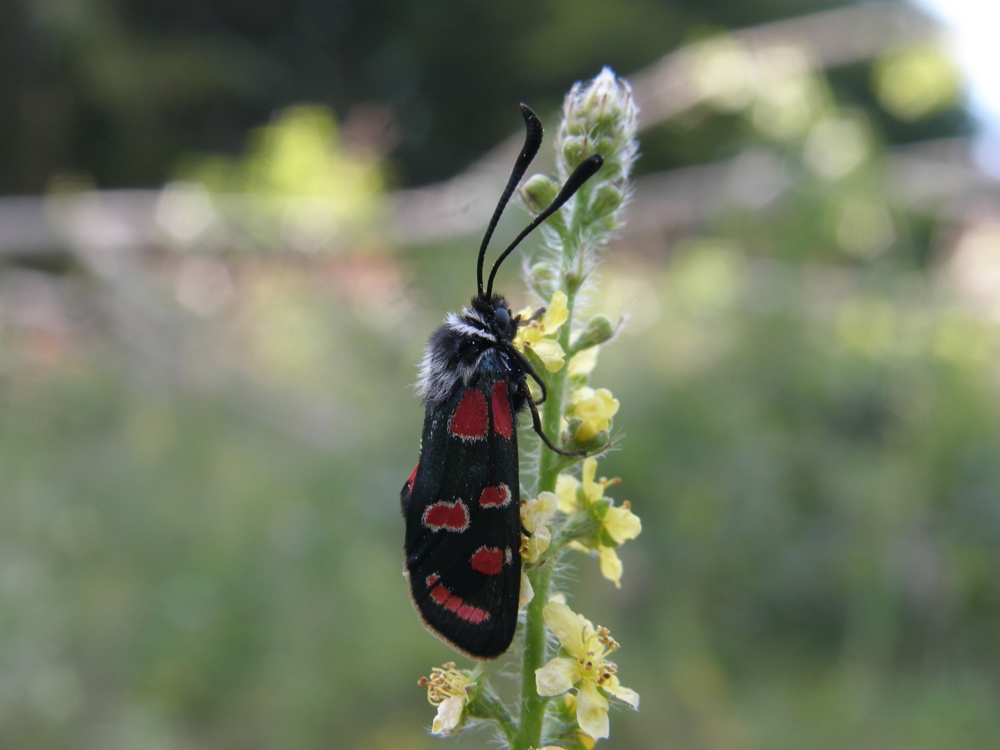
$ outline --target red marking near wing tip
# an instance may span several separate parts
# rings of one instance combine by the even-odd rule
[[[511,414],[510,405],[506,383],[501,380],[494,385],[492,392],[492,404],[494,423],[494,431],[505,439],[510,439],[514,431],[513,419]]]
[[[461,500],[457,500],[453,503],[440,501],[429,506],[425,509],[422,518],[423,526],[433,531],[444,530],[456,532],[463,532],[468,529],[470,521],[469,510]]]
[[[479,624],[491,618],[489,612],[474,606],[466,604],[462,598],[452,594],[450,590],[442,584],[438,584],[430,590],[430,596],[436,603],[454,613],[460,618],[474,624]]]
[[[489,613],[479,608],[468,605],[463,605],[455,612],[460,618],[475,624],[479,624],[489,619]]]
[[[475,440],[485,438],[488,431],[488,417],[486,400],[484,394],[476,388],[469,388],[462,397],[452,416],[449,426],[449,432],[454,436],[467,440]]]
[[[432,573],[425,578],[425,583],[428,588],[432,587],[440,580],[440,576],[436,573]]]
[[[475,571],[487,575],[496,575],[502,572],[504,561],[504,554],[501,549],[494,547],[487,547],[484,545],[477,549],[470,559],[471,568]]]
[[[479,501],[480,507],[502,507],[507,505],[511,500],[511,493],[509,487],[502,483],[495,487],[489,486],[483,489]]]

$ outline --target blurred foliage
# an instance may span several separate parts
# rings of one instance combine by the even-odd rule
[[[342,123],[362,104],[376,102],[390,109],[398,175],[406,185],[450,177],[508,134],[512,104],[526,100],[540,113],[557,109],[568,81],[590,77],[605,64],[625,73],[650,64],[692,36],[846,4],[838,0],[732,2],[728,0],[632,0],[626,13],[616,0],[509,0],[503,3],[469,3],[462,0],[267,0],[237,4],[226,0],[8,0],[0,9],[0,99],[11,116],[0,123],[0,193],[42,192],[54,172],[86,172],[103,188],[157,186],[170,176],[177,155],[187,152],[238,153],[248,130],[267,122],[274,111],[305,101],[329,107]],[[647,168],[660,168],[659,148],[648,152]],[[705,143],[720,143],[714,134]]]
[[[961,76],[954,63],[946,57],[941,49],[926,45],[911,45],[887,49],[876,61],[873,72],[876,92],[884,108],[899,119],[913,121],[952,107],[961,93]]]
[[[1000,539],[1000,408],[995,377],[1000,363],[995,327],[943,299],[940,288],[916,272],[867,278],[850,270],[749,259],[734,242],[704,239],[685,244],[668,270],[654,271],[617,257],[606,266],[601,305],[612,315],[631,299],[634,323],[600,361],[600,380],[614,385],[627,440],[604,466],[643,517],[645,541],[625,551],[624,607],[592,563],[573,587],[623,643],[618,665],[644,697],[644,711],[617,726],[613,745],[629,747],[986,747],[999,729],[997,700]],[[171,385],[160,367],[121,368],[110,342],[81,337],[55,353],[14,327],[4,333],[0,476],[6,499],[0,507],[0,745],[23,747],[433,747],[420,730],[432,716],[414,680],[450,653],[422,631],[407,601],[400,565],[397,491],[415,458],[421,413],[408,387],[424,335],[440,312],[428,273],[454,259],[452,250],[429,251],[428,271],[407,263],[412,293],[394,286],[392,267],[244,268],[234,279],[238,298]],[[216,381],[195,375],[228,364],[240,370]],[[345,293],[345,278],[370,281]]]
[[[257,219],[252,226],[257,232],[253,246],[309,251],[327,247],[334,241],[341,244],[356,242],[371,232],[373,225],[382,212],[381,199],[384,187],[383,166],[379,153],[356,146],[345,149],[336,121],[324,107],[300,105],[281,111],[271,124],[251,130],[245,153],[239,160],[220,155],[187,156],[176,171],[182,183],[174,188],[196,200],[201,191],[182,182],[192,182],[217,197],[207,211],[225,213],[226,197],[240,196],[251,204],[238,205],[239,217],[253,216]],[[183,206],[182,213],[190,216],[189,206]],[[200,229],[207,229],[208,219]],[[181,238],[190,242],[191,236]]]
[[[619,423],[629,427],[625,448],[606,462],[624,479],[639,513],[657,538],[640,546],[643,558],[626,562],[630,577],[638,564],[647,581],[628,583],[635,599],[624,622],[613,625],[624,643],[642,642],[639,654],[621,652],[622,669],[644,668],[651,683],[636,689],[669,695],[670,712],[639,715],[644,724],[622,745],[639,747],[645,737],[671,737],[664,746],[725,747],[988,747],[996,729],[998,641],[993,623],[1000,614],[1000,587],[991,572],[999,565],[1000,409],[997,390],[998,341],[995,326],[937,299],[939,290],[915,273],[880,281],[830,269],[800,269],[770,262],[749,263],[731,244],[702,242],[685,249],[669,271],[653,279],[609,278],[612,298],[626,290],[641,301],[647,323],[602,374],[622,396]]]

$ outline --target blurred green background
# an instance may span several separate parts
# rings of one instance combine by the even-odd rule
[[[610,748],[993,748],[1000,733],[1000,305],[998,185],[974,165],[962,76],[943,51],[940,28],[910,6],[764,0],[462,2],[9,0],[0,15],[0,502],[0,747],[136,749],[482,747],[488,734],[439,741],[425,734],[434,713],[415,681],[454,655],[417,624],[402,576],[398,491],[415,462],[423,413],[411,387],[426,336],[473,293],[475,247],[517,147],[517,101],[529,101],[552,132],[563,91],[607,64],[634,82],[643,126],[636,195],[618,242],[607,251],[593,308],[631,321],[603,352],[594,380],[620,398],[621,449],[600,464],[643,520],[643,535],[623,549],[624,587],[616,591],[584,557],[570,589],[574,606],[615,634],[622,682],[642,694],[641,713],[613,715]],[[498,284],[518,307],[530,303],[512,263]],[[510,238],[526,219],[512,208],[498,233]]]

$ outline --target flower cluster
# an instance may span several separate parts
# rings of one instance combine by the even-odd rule
[[[561,644],[561,655],[554,657],[544,666],[536,671],[536,684],[539,695],[556,696],[573,689],[576,695],[576,719],[582,731],[594,739],[607,738],[609,732],[608,713],[609,703],[604,694],[609,694],[637,710],[640,696],[634,691],[621,685],[617,676],[617,666],[606,657],[620,648],[606,628],[598,627],[559,601],[550,601],[543,609],[544,622]]]
[[[548,307],[543,309],[540,314],[533,314],[530,308],[520,312],[520,317],[527,322],[520,327],[514,342],[515,346],[539,361],[547,372],[557,372],[563,367],[565,360],[565,353],[558,339],[559,330],[569,317],[566,293],[559,291],[554,294]]]
[[[596,364],[599,345],[614,335],[614,329],[606,317],[598,315],[593,317],[584,332],[573,340],[570,346],[572,354],[568,370],[570,388],[569,399],[573,408],[568,415],[571,433],[578,444],[585,445],[600,437],[606,442],[612,419],[619,409],[619,402],[607,388],[594,389],[586,384],[590,374]],[[569,317],[566,292],[556,290],[549,304],[533,314],[530,308],[520,311],[519,316],[526,321],[519,329],[514,344],[536,363],[552,374],[558,372],[564,367],[567,355],[560,341],[561,328]]]
[[[577,515],[594,520],[593,524],[578,524],[586,531],[572,541],[571,546],[586,551],[594,551],[598,553],[602,575],[620,588],[623,567],[616,550],[625,542],[636,538],[641,531],[641,521],[632,511],[628,500],[617,506],[612,499],[605,497],[604,492],[607,487],[617,484],[621,480],[601,478],[595,481],[597,461],[589,457],[583,463],[581,481],[566,473],[558,475],[556,491],[559,510],[572,517]]]
[[[555,516],[558,506],[557,496],[551,492],[541,492],[536,499],[523,500],[521,508],[522,536],[521,553],[522,564],[526,566],[536,563],[551,544],[552,532],[549,525]],[[519,609],[525,606],[533,599],[533,587],[526,572],[522,570],[522,576],[519,603]]]

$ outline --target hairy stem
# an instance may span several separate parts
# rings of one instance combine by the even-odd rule
[[[555,565],[555,556],[551,554],[541,560],[529,573],[535,595],[527,607],[522,672],[522,683],[519,731],[512,744],[512,750],[527,750],[540,747],[546,706],[548,698],[537,694],[535,672],[545,663],[547,655],[546,631],[542,611],[549,598],[549,590]],[[545,373],[548,398],[542,406],[541,416],[542,426],[546,434],[554,437],[559,436],[563,414],[568,366],[555,373]],[[561,457],[549,450],[544,444],[540,444],[538,492],[554,492],[561,465]],[[559,342],[568,351],[575,296],[574,291],[567,290],[569,316],[559,332]]]
[[[470,713],[479,717],[493,720],[504,734],[508,743],[512,743],[517,732],[517,727],[506,707],[491,692],[485,691],[480,694],[476,700],[474,708]]]

